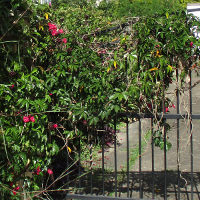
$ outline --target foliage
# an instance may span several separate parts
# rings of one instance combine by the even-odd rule
[[[105,9],[107,13],[108,14],[116,18],[127,17],[150,16],[167,11],[168,10],[172,11],[180,9],[184,5],[178,0],[126,0],[108,1],[104,0],[100,5],[100,9]],[[108,3],[105,2],[110,2]]]
[[[96,8],[94,3],[85,1],[76,1],[71,5],[61,1],[51,5],[40,5],[36,6],[30,2],[19,0],[14,0],[9,3],[5,0],[0,3],[1,11],[0,15],[6,19],[0,26],[0,51],[1,61],[0,82],[0,140],[1,144],[0,149],[0,198],[19,199],[23,195],[22,188],[29,198],[37,198],[45,193],[45,189],[50,189],[44,187],[48,182],[48,177],[58,168],[56,161],[57,155],[69,155],[72,159],[75,150],[79,148],[78,142],[81,138],[83,145],[88,139],[88,132],[93,135],[92,141],[101,136],[104,131],[113,136],[116,132],[113,126],[113,119],[117,114],[129,111],[133,113],[143,113],[147,112],[155,114],[163,111],[168,112],[167,108],[171,105],[170,99],[164,99],[166,105],[162,105],[164,94],[163,88],[166,89],[173,80],[173,75],[178,67],[181,71],[182,82],[190,67],[198,58],[198,42],[191,34],[189,28],[195,24],[188,24],[186,13],[181,10],[176,12],[166,10],[151,16],[139,18],[131,22],[132,26],[123,30],[119,28],[112,31],[105,31],[109,28],[125,21],[125,19],[114,21],[112,15],[105,15],[109,12],[101,7]],[[159,129],[167,124],[161,119],[155,119]],[[123,117],[118,119],[119,122],[127,119]],[[105,129],[110,125],[110,130]],[[37,193],[30,191],[42,191]]]

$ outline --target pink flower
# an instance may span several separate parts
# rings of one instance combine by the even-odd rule
[[[165,107],[165,112],[168,112],[169,110],[169,108],[167,107]]]
[[[55,124],[54,123],[53,128],[57,128],[58,126],[59,125]]]
[[[64,33],[63,29],[59,29],[58,32],[60,34]]]
[[[48,94],[51,96],[54,94],[50,93]]]
[[[53,171],[50,169],[48,169],[47,172],[49,175],[53,174]]]
[[[29,118],[31,122],[35,122],[35,120],[34,116],[32,116]]]
[[[190,46],[192,49],[193,45],[193,42],[190,42]]]
[[[175,105],[173,104],[172,105],[172,106],[175,110]]]
[[[24,123],[28,123],[30,121],[29,117],[25,116],[23,118]]]
[[[51,31],[52,36],[55,36],[59,34],[57,31],[57,30],[54,29],[52,30]]]
[[[53,6],[52,5],[50,1],[49,3],[49,7]]]
[[[48,22],[49,30],[49,31],[53,30],[57,30],[57,26],[55,24],[49,23]]]
[[[18,191],[20,188],[18,185],[15,189],[14,187],[14,190]]]
[[[63,38],[62,41],[63,43],[67,43],[67,39],[65,38]]]

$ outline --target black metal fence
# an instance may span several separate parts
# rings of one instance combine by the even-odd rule
[[[93,149],[92,143],[88,145],[89,157],[86,158],[81,156],[85,149],[79,151],[79,164],[77,164],[77,175],[72,178],[69,177],[68,193],[65,199],[159,199],[189,199],[193,200],[200,199],[200,159],[199,155],[200,151],[200,137],[198,136],[200,127],[199,118],[200,120],[200,114],[198,114],[200,99],[200,92],[195,79],[192,83],[192,77],[191,72],[188,78],[188,90],[181,94],[177,85],[170,91],[175,91],[175,99],[174,100],[176,108],[170,110],[169,114],[164,112],[156,116],[167,120],[171,126],[171,131],[168,133],[163,129],[163,148],[156,147],[155,140],[156,140],[153,121],[155,117],[153,114],[141,114],[125,113],[122,115],[135,120],[132,122],[126,121],[125,127],[121,127],[119,132],[115,134],[113,143],[109,144],[105,144],[105,139],[103,136],[100,143],[101,149]],[[115,132],[117,131],[116,118],[113,119]],[[172,144],[171,149],[168,149],[168,142]],[[176,73],[178,84],[178,69]],[[194,89],[194,95],[191,93]]]

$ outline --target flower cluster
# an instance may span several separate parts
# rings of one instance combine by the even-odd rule
[[[12,190],[12,192],[15,196],[16,195],[18,190],[21,188],[18,186],[16,187]]]
[[[56,36],[60,34],[63,34],[64,33],[63,29],[57,29],[57,26],[54,24],[49,22],[48,24],[49,28],[49,30],[52,36]],[[67,43],[67,39],[65,38],[63,38],[62,41],[63,43]]]
[[[34,174],[39,175],[41,171],[40,166],[38,166],[36,170],[35,169]]]
[[[33,122],[34,124],[35,120],[34,116],[24,116],[23,119],[24,123]]]
[[[41,169],[39,165],[37,168],[33,173],[34,174],[39,175],[42,170]],[[49,175],[53,174],[53,173],[52,169],[48,169],[47,172]]]

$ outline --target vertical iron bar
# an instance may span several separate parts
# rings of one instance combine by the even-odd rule
[[[68,152],[66,157],[67,161],[66,159],[67,164],[67,169],[69,169],[69,157]],[[67,178],[67,188],[69,188],[69,173],[68,171]]]
[[[129,173],[129,127],[128,120],[127,118],[126,127],[127,141],[127,197],[129,197],[129,178],[130,180]]]
[[[164,188],[165,186],[164,195],[164,199],[166,200],[167,198],[167,160],[166,145],[166,132],[165,127],[163,131],[164,131],[164,177],[165,175],[164,180]]]
[[[127,119],[126,126],[127,142],[127,197],[129,197],[129,178],[130,180],[129,171],[129,130],[128,117]],[[129,82],[128,79],[128,66],[127,57],[125,57],[125,66],[126,70],[125,68],[126,72],[126,82],[127,86],[129,85],[128,82]],[[126,103],[126,112],[128,112],[128,100]],[[125,51],[127,51],[127,44],[125,47]]]
[[[102,192],[104,197],[105,193],[105,182],[104,184],[105,178],[104,180],[105,175],[105,171],[103,170],[105,170],[104,161],[104,150],[105,136],[104,132],[103,131],[102,144],[102,189],[103,191]]]
[[[179,119],[177,119],[177,167],[178,175],[177,180],[178,178],[177,182],[178,180],[178,200],[180,200],[180,152],[179,154],[180,148],[180,128]],[[177,108],[177,114],[180,114],[179,105],[180,107],[179,98],[179,88],[176,89],[177,105],[176,104]],[[178,84],[179,82],[179,78],[178,80],[179,76],[178,69],[176,69],[176,80]]]
[[[117,148],[116,150],[117,145],[117,141],[115,140],[117,140],[116,135],[116,118],[115,116],[114,125],[114,129],[115,133],[114,138],[114,156],[115,170],[115,197],[117,197]]]
[[[78,167],[79,181],[79,191],[81,187],[81,168],[80,170],[81,164],[81,140],[79,137],[79,153],[78,151],[79,155],[79,160]]]
[[[90,144],[90,184],[91,182],[90,188],[91,186],[91,191],[90,192],[92,196],[93,188],[93,177],[92,166],[93,162],[92,153],[92,144],[91,135],[89,136],[90,140],[89,138],[90,142],[89,140]]]
[[[192,80],[191,69],[189,72],[189,79],[190,77],[189,86],[189,95],[190,111],[190,118],[189,116],[190,124],[190,138],[191,154],[191,200],[193,200],[193,143],[192,128],[192,116],[191,118],[192,112],[192,87],[191,89],[192,84]]]
[[[167,198],[167,161],[166,146],[166,133],[165,126],[163,127],[164,141],[164,200],[168,199]],[[162,102],[163,106],[162,104],[163,108],[163,114],[165,114],[165,95],[164,90],[165,92],[165,86],[163,81],[163,98]],[[162,119],[165,121],[166,121],[166,119]]]
[[[139,188],[140,192],[140,198],[143,198],[142,183],[142,178],[141,180],[142,177],[141,170],[142,172],[141,167],[142,167],[141,164],[142,166],[141,153],[142,153],[141,150],[141,119],[139,119],[139,184],[140,190]]]
[[[155,193],[154,189],[155,182],[154,178],[155,180],[154,171],[154,137],[153,122],[153,118],[151,118],[151,141],[152,155],[152,199],[154,199],[155,194],[154,191]]]

